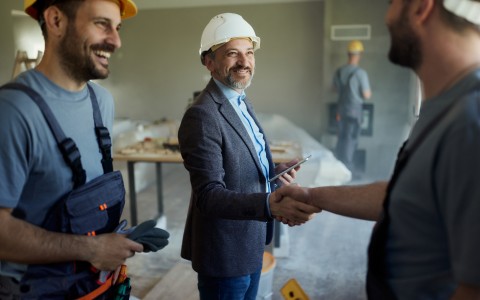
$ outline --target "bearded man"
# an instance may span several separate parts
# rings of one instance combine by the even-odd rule
[[[283,216],[298,224],[305,223],[317,209],[295,201],[278,201],[275,190],[276,184],[288,184],[294,180],[296,169],[284,174],[277,182],[268,180],[297,160],[274,166],[266,137],[256,117],[249,99],[245,95],[245,89],[250,85],[255,69],[255,51],[260,47],[260,38],[256,36],[252,27],[238,14],[224,13],[214,17],[203,31],[200,50],[201,61],[211,73],[212,79],[184,115],[179,130],[179,142],[185,168],[189,170],[192,192],[181,252],[182,257],[192,261],[192,267],[198,274],[198,287],[201,299],[255,299],[258,289],[265,245],[270,243],[273,230],[272,226],[273,216]]]
[[[480,299],[480,221],[480,187],[478,180],[480,173],[480,60],[480,0],[392,0],[385,19],[391,36],[390,60],[394,63],[410,69],[416,73],[421,81],[425,98],[417,121],[408,139],[400,150],[392,177],[387,181],[355,186],[304,188],[286,187],[278,192],[297,200],[337,214],[377,222],[370,241],[367,280],[368,299],[388,300],[392,299],[407,300],[435,299],[441,300]]]
[[[99,273],[90,270],[112,271],[117,269],[130,257],[143,250],[142,245],[129,239],[123,234],[111,233],[116,227],[123,208],[123,182],[106,162],[112,157],[104,152],[111,144],[108,133],[112,130],[114,110],[113,96],[104,88],[89,80],[106,78],[109,73],[109,58],[121,45],[119,30],[123,19],[134,16],[138,11],[132,0],[25,0],[25,12],[39,22],[45,41],[45,54],[37,67],[21,74],[0,91],[0,135],[2,139],[0,156],[0,299],[75,299],[95,292],[96,299],[111,299],[111,281],[99,281]],[[66,197],[98,180],[105,186],[115,183],[115,189],[105,189],[106,197],[100,201],[116,200],[103,206],[103,211],[92,202],[91,213],[82,216],[81,230],[69,230],[57,221],[68,219],[68,224],[81,214],[78,208],[68,214],[62,208]],[[79,232],[89,225],[101,231]],[[91,193],[99,198],[100,189],[96,189]],[[63,132],[68,138],[63,137],[57,132]],[[88,205],[86,200],[81,205]]]

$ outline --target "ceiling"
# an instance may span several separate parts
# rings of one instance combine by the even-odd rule
[[[308,2],[313,2],[324,1],[322,0],[135,0],[136,5],[140,10],[145,9],[170,8],[196,7],[207,6],[232,5],[259,4],[283,3]]]

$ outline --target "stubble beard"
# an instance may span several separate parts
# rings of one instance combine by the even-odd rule
[[[412,29],[409,23],[409,19],[407,14],[406,5],[402,11],[401,15],[397,21],[389,27],[391,38],[391,45],[388,56],[390,61],[395,64],[415,70],[418,69],[422,62],[422,52],[420,46],[420,41],[418,37]]]
[[[86,82],[90,80],[103,79],[107,78],[109,74],[108,66],[105,66],[101,69],[96,67],[92,57],[88,56],[96,49],[102,49],[106,50],[111,48],[113,46],[96,44],[89,47],[81,39],[73,24],[69,24],[66,35],[65,35],[60,43],[59,54],[59,58],[65,72],[73,79],[78,82]],[[84,45],[81,47],[78,45]]]

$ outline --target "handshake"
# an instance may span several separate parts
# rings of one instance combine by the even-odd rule
[[[310,191],[308,188],[303,188],[295,184],[286,185],[275,191],[270,196],[270,210],[273,217],[279,221],[290,226],[302,225],[313,218],[315,214],[321,212],[321,209],[315,205],[311,198]]]

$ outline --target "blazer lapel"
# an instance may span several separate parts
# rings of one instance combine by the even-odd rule
[[[225,121],[231,126],[240,137],[249,150],[250,153],[255,162],[257,168],[263,176],[263,173],[259,159],[252,141],[240,118],[228,100],[217,86],[212,78],[207,87],[207,89],[211,94],[213,98],[219,105],[219,110],[220,114],[224,117]],[[252,116],[254,119],[258,127],[258,122],[253,114]],[[252,114],[251,110],[249,109],[250,114]]]

